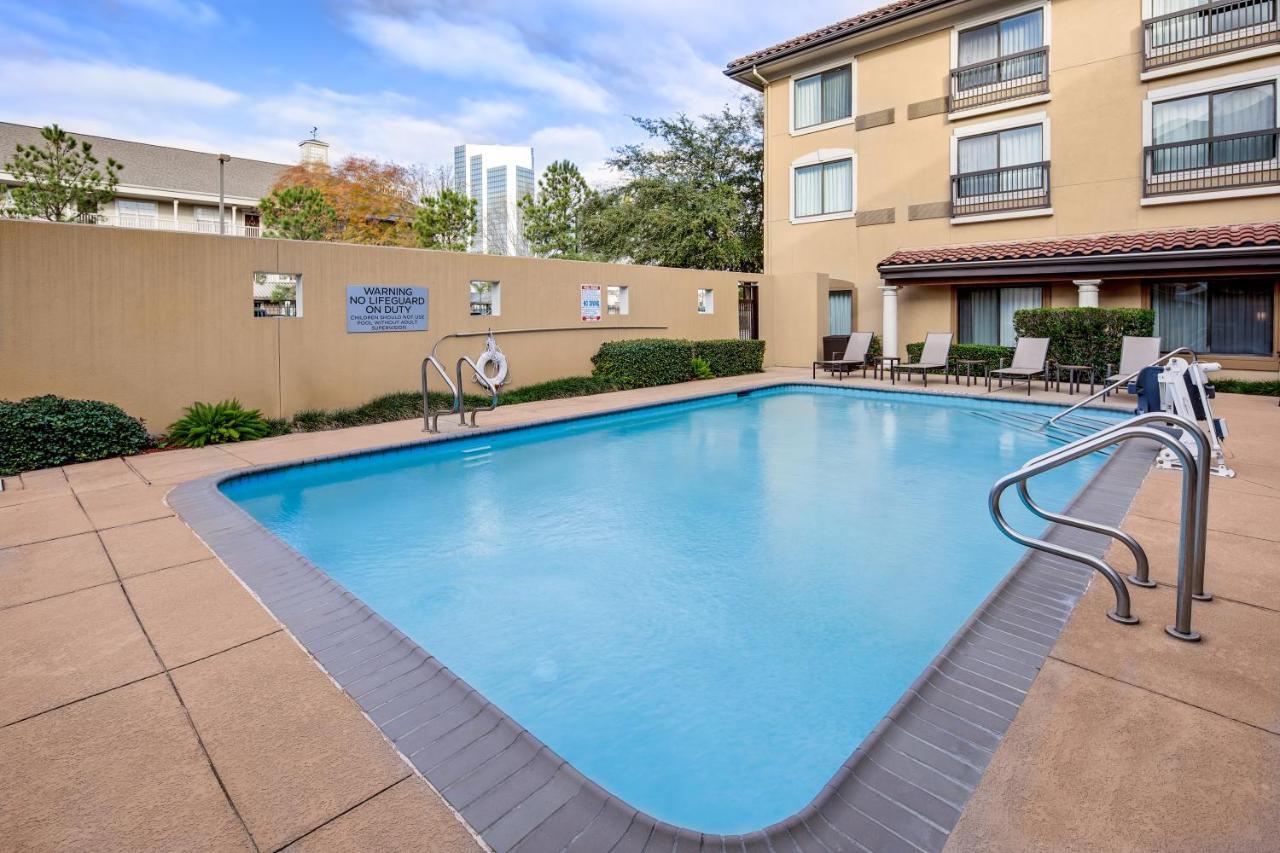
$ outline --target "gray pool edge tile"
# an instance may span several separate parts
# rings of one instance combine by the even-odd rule
[[[1035,551],[1026,551],[807,807],[784,821],[745,836],[703,834],[671,826],[634,809],[596,785],[329,576],[260,525],[221,493],[220,483],[304,464],[411,449],[425,444],[521,430],[563,421],[598,419],[621,413],[798,386],[841,389],[782,379],[735,391],[518,424],[219,473],[180,485],[168,494],[167,502],[365,712],[408,761],[495,850],[528,853],[564,850],[757,850],[815,851],[885,849],[940,851],[1019,706],[1026,691],[996,677],[1005,670],[1030,685],[1073,610],[1091,579],[1092,570]],[[1149,468],[1155,449],[1135,442],[1118,449],[1073,500],[1068,512],[1119,525]],[[1110,540],[1051,524],[1042,536],[1101,557]],[[385,667],[365,666],[403,643],[405,655]],[[398,701],[404,710],[387,720],[385,710]],[[457,701],[440,710],[440,699]]]

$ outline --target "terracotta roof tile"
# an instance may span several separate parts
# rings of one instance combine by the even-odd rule
[[[1280,246],[1280,223],[1257,223],[1252,224],[1166,230],[1130,233],[1118,233],[1011,242],[936,247],[900,250],[885,258],[879,265],[881,269],[904,265],[935,264],[1118,255],[1171,251],[1256,246]]]
[[[876,26],[884,19],[909,10],[915,7],[935,4],[938,0],[896,0],[896,1],[808,33],[793,38],[734,60],[728,64],[728,74],[747,67],[827,38],[846,34]]]

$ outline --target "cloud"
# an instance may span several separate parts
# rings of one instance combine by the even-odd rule
[[[219,23],[221,18],[217,11],[206,3],[195,0],[117,0],[127,5],[186,25],[209,26]]]
[[[0,59],[0,88],[11,102],[40,98],[74,102],[127,100],[131,104],[179,104],[200,108],[218,108],[232,105],[241,98],[238,94],[220,86],[191,77],[144,67],[118,65],[104,62],[27,58]]]
[[[586,125],[544,127],[532,134],[529,142],[534,148],[537,163],[540,172],[551,162],[567,159],[575,163],[588,182],[598,186],[616,181],[616,174],[609,169],[605,163],[612,147],[598,128]]]

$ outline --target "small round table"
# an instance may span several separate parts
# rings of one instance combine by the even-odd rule
[[[884,377],[884,373],[886,365],[888,366],[891,380],[891,384],[896,385],[896,367],[901,361],[901,357],[889,356],[878,356],[870,359],[876,366],[878,373],[876,378],[882,381]]]
[[[1083,385],[1083,380],[1087,376],[1090,394],[1094,392],[1096,377],[1095,369],[1090,365],[1062,364],[1055,364],[1056,380],[1056,390],[1060,392],[1063,372],[1067,373],[1069,394],[1075,394]]]
[[[976,367],[982,366],[987,364],[986,359],[963,359],[957,358],[952,360],[952,375],[956,376],[958,385],[959,375],[958,368],[963,365],[965,369],[966,383],[966,387],[971,386],[975,380],[981,380],[982,376],[975,376],[971,371]]]

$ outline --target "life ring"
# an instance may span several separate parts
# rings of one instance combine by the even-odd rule
[[[498,347],[494,336],[490,334],[487,340],[485,350],[476,361],[476,367],[494,387],[500,387],[505,384],[508,373],[508,365],[506,357]],[[491,376],[489,368],[492,366],[496,372]],[[477,384],[483,384],[477,376],[476,380]]]

